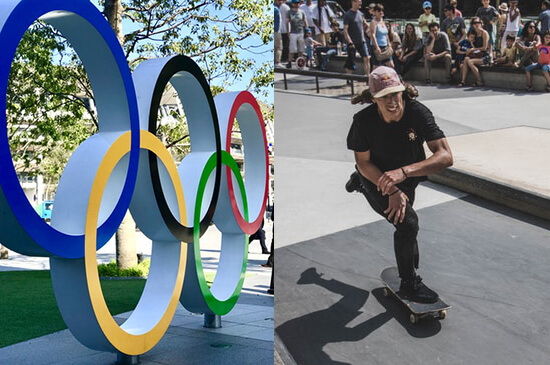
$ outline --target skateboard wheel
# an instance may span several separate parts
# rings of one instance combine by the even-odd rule
[[[386,297],[390,296],[390,292],[388,288],[386,288],[388,287],[384,288],[383,295]]]
[[[439,318],[441,319],[445,319],[447,314],[447,311],[445,310],[443,310],[439,312]]]
[[[409,318],[410,322],[413,324],[419,323],[418,322],[418,317],[416,315],[412,314],[411,314]]]

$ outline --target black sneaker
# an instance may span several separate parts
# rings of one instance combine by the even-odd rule
[[[345,183],[345,188],[347,192],[351,193],[355,191],[360,191],[360,187],[361,187],[359,176],[357,172],[358,171],[354,171],[350,176],[349,180]]]
[[[430,289],[422,283],[421,277],[417,275],[414,279],[410,280],[402,280],[400,287],[400,295],[412,301],[420,303],[436,303],[439,297],[437,293]]]

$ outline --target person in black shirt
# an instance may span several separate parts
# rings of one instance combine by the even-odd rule
[[[417,215],[413,208],[416,187],[425,177],[452,165],[452,154],[444,134],[438,127],[430,110],[422,104],[413,99],[418,94],[413,86],[405,87],[393,68],[382,66],[374,70],[369,77],[369,87],[358,101],[374,103],[355,114],[347,139],[347,148],[354,151],[357,171],[353,173],[346,186],[347,191],[361,191],[375,211],[383,216],[395,227],[394,246],[399,274],[401,278],[401,292],[414,301],[430,303],[437,301],[438,295],[423,284],[416,272],[419,262],[417,235],[419,227]],[[433,154],[427,159],[422,145],[425,141]]]
[[[316,47],[315,50],[319,64],[319,67],[321,71],[325,70],[331,55],[336,54],[341,51],[341,47],[344,45],[345,41],[344,35],[339,30],[339,24],[336,22],[332,22],[331,25],[332,30],[327,46],[321,47]],[[322,53],[326,53],[323,57]]]

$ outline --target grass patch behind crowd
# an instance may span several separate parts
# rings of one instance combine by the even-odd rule
[[[49,271],[10,271],[8,272],[0,272],[0,347],[2,347],[48,334],[67,328],[60,314],[54,295]],[[137,304],[145,284],[144,278],[134,280],[101,280],[101,286],[110,312],[114,315],[133,310]]]

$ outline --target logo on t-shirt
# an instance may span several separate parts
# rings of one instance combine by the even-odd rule
[[[414,142],[416,140],[417,136],[416,131],[412,128],[410,128],[407,133],[408,135],[409,141]]]

